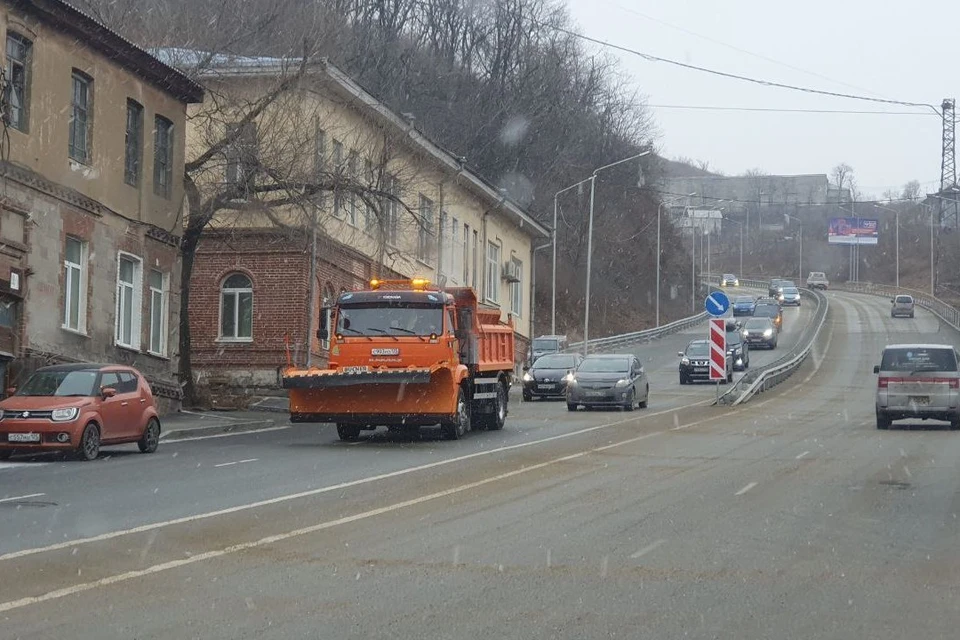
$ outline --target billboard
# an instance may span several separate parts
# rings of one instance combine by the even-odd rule
[[[828,244],[857,245],[878,245],[878,220],[874,219],[854,218],[831,218],[829,222],[828,239]]]

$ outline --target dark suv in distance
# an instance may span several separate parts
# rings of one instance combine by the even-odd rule
[[[578,354],[548,354],[540,357],[535,361],[532,367],[525,369],[522,378],[523,385],[522,396],[525,401],[530,401],[538,397],[549,398],[547,397],[560,398],[565,396],[568,382],[573,378],[573,374],[583,358]]]
[[[778,332],[782,330],[783,314],[782,308],[779,304],[771,303],[758,303],[755,308],[754,313],[754,318],[763,317],[770,318]]]
[[[748,345],[763,346],[772,349],[776,348],[778,341],[778,332],[771,318],[767,317],[755,317],[747,320],[744,324],[742,334],[744,340]]]
[[[779,296],[781,279],[777,278],[774,278],[770,280],[768,287],[768,296],[775,299]]]

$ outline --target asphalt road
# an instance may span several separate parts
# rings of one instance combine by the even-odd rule
[[[638,349],[654,382],[651,409],[630,414],[613,411],[568,413],[561,403],[514,404],[508,429],[451,443],[429,437],[409,442],[379,434],[353,446],[337,443],[331,429],[309,427],[166,445],[154,457],[121,452],[92,464],[34,461],[0,468],[0,636],[14,638],[476,638],[543,638],[672,637],[717,638],[954,637],[959,616],[960,434],[928,424],[878,433],[873,420],[873,366],[888,341],[960,342],[954,332],[923,311],[914,319],[890,320],[888,301],[862,296],[831,294],[831,315],[812,357],[790,381],[738,408],[708,407],[714,388],[677,386],[675,353],[691,336],[675,336]],[[787,316],[783,342],[804,320]]]

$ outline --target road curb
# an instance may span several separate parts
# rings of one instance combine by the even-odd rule
[[[205,426],[196,428],[174,429],[161,433],[161,442],[173,439],[190,439],[222,434],[250,432],[267,429],[275,426],[275,420],[271,419],[240,421],[225,424]]]

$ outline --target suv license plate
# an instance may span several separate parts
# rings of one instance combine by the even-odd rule
[[[8,442],[40,442],[40,433],[9,433],[7,438]]]
[[[921,405],[929,405],[930,401],[929,396],[910,396],[908,401],[912,404]]]

